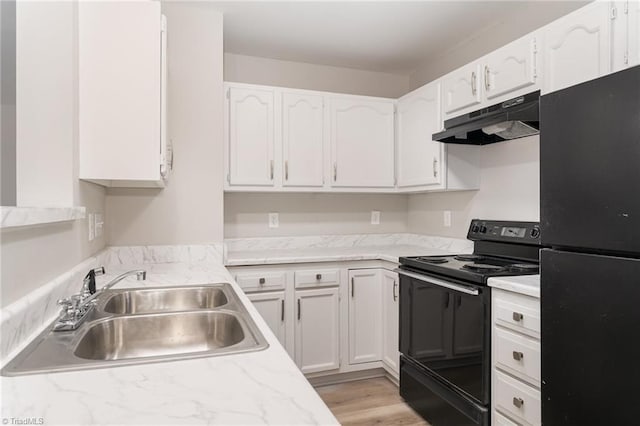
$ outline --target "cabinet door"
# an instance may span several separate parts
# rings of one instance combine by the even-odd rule
[[[490,100],[506,95],[512,97],[535,90],[537,80],[536,69],[537,41],[535,37],[525,37],[491,53],[484,59],[483,76],[482,80],[484,85],[485,97]]]
[[[283,346],[286,347],[286,333],[285,310],[285,301],[284,292],[276,292],[272,293],[259,293],[247,294],[247,296],[251,301],[262,317]]]
[[[343,97],[330,99],[332,166],[332,187],[394,187],[394,105],[392,100],[370,100],[357,97]]]
[[[425,86],[400,99],[397,104],[397,148],[398,160],[397,164],[398,188],[442,184],[443,174],[443,166],[444,144],[432,140],[432,134],[442,130],[440,83],[436,82]]]
[[[482,97],[482,90],[479,84],[480,80],[480,64],[476,62],[467,65],[447,75],[442,79],[443,101],[444,114],[449,117],[459,115],[463,109],[469,108],[480,104]]]
[[[339,368],[339,292],[338,287],[315,290],[302,290],[296,292],[295,361],[303,373],[309,373],[335,369]]]
[[[229,93],[229,185],[244,185],[273,186],[274,180],[274,94],[272,90],[252,88],[251,89],[231,87]]]
[[[79,178],[94,180],[127,180],[150,181],[160,180],[161,149],[162,27],[160,4],[156,2],[78,2],[78,47],[79,169]]]
[[[354,364],[381,360],[382,347],[381,318],[382,306],[381,275],[379,269],[349,271],[349,363]]]
[[[628,64],[629,66],[640,65],[640,2],[634,1],[628,1],[627,8],[628,6]]]
[[[289,93],[282,93],[282,131],[283,153],[283,186],[296,186],[319,187],[323,185],[323,133],[324,127],[323,100],[322,96],[304,95]]]
[[[544,51],[544,64],[545,70],[544,77],[546,92],[554,91],[605,75],[610,72],[611,60],[609,2],[596,2],[582,8],[554,22],[546,27],[546,41]]]
[[[398,301],[399,297],[399,285],[398,274],[389,271],[383,270],[382,277],[383,339],[383,349],[382,360],[391,370],[397,373],[399,369],[399,341],[398,337],[399,331],[399,305]]]

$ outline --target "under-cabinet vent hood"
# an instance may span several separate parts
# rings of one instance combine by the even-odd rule
[[[445,130],[433,135],[434,140],[446,143],[482,145],[534,135],[539,133],[539,104],[540,92],[536,91],[495,105],[444,121]]]

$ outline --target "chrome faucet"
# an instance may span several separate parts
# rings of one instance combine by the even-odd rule
[[[100,290],[96,291],[95,277],[105,273],[104,267],[100,267],[89,271],[85,277],[83,283],[80,293],[65,299],[61,299],[57,302],[63,309],[58,319],[54,324],[53,331],[65,331],[77,329],[95,306],[98,296],[118,283],[129,276],[136,275],[138,280],[146,280],[146,270],[134,270],[123,273],[106,284]]]

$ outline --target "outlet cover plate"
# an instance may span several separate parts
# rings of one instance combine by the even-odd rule
[[[379,225],[380,223],[380,211],[371,211],[371,224],[374,225]]]
[[[451,211],[447,211],[449,210],[445,211],[444,212],[444,218],[443,216],[444,222],[444,227],[451,227]]]
[[[279,226],[279,214],[277,213],[269,213],[268,216],[268,220],[269,228],[278,228]]]

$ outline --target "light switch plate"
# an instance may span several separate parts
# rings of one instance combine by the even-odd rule
[[[88,225],[88,240],[92,242],[95,238],[95,216],[92,212],[87,215]]]
[[[103,229],[104,223],[103,214],[101,213],[96,213],[95,216],[95,238],[100,238],[103,234]]]
[[[374,225],[379,225],[380,223],[380,211],[371,211],[371,224]]]
[[[269,228],[278,228],[279,226],[279,214],[277,213],[270,213],[268,214]]]
[[[444,211],[444,227],[451,227],[451,211],[447,211]]]

